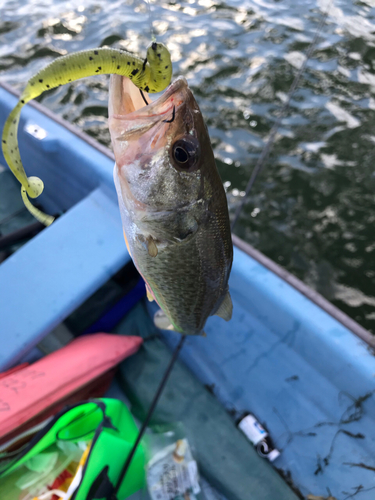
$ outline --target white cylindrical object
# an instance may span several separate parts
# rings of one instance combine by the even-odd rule
[[[239,422],[238,426],[251,442],[255,446],[267,437],[269,435],[266,431],[256,419],[252,414],[248,414]]]
[[[273,462],[279,455],[280,457],[280,452],[276,449],[273,449],[267,456],[266,458],[271,462]]]

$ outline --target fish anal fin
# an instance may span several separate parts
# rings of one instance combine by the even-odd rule
[[[226,321],[228,321],[232,318],[232,314],[233,308],[232,301],[230,296],[229,291],[228,291],[225,296],[223,301],[218,309],[215,314],[216,315],[222,318]]]
[[[172,324],[170,320],[164,312],[160,309],[155,313],[154,318],[154,323],[156,327],[162,330],[168,330],[177,331],[175,328]]]

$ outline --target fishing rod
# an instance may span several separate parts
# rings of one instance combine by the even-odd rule
[[[329,12],[329,8],[328,8],[323,14],[313,39],[308,48],[304,61],[294,79],[288,93],[287,98],[281,110],[278,118],[272,128],[267,142],[264,147],[253,171],[246,187],[243,199],[237,207],[231,226],[231,231],[232,233],[237,222],[251,190],[257,177],[263,168],[267,161],[275,140],[277,132],[290,106],[290,104],[298,85],[310,59],[323,28]]]
[[[165,386],[169,378],[171,372],[186,339],[186,335],[181,335],[180,340],[175,350],[165,373],[159,385],[149,409],[147,414],[139,431],[138,435],[134,444],[130,452],[122,469],[118,480],[115,488],[110,499],[108,500],[117,500],[117,494],[122,482],[125,478],[131,462],[133,458],[137,448],[141,440],[157,404]]]
[[[325,24],[328,14],[329,8],[323,14],[313,39],[308,48],[305,59],[293,81],[288,93],[287,99],[281,110],[279,117],[272,128],[268,141],[264,147],[255,167],[251,175],[246,188],[244,198],[237,208],[231,227],[232,232],[244,206],[251,189],[256,179],[266,162],[275,140],[276,134],[286,113],[289,108],[291,101],[309,60],[315,48],[316,44]],[[126,459],[115,488],[111,496],[108,500],[117,500],[117,494],[122,482],[125,478],[128,470],[137,448],[143,436],[174,366],[185,341],[187,335],[181,335],[180,341],[174,351],[172,357],[163,377],[158,387],[149,409],[132,448]]]

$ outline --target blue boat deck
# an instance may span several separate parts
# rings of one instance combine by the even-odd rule
[[[180,357],[203,383],[211,387],[214,393],[228,410],[238,416],[247,411],[253,413],[268,430],[281,454],[273,464],[306,496],[310,494],[327,496],[328,489],[336,499],[343,499],[359,490],[361,499],[371,500],[375,498],[375,457],[375,357],[366,344],[345,327],[284,281],[240,250],[235,248],[233,269],[230,280],[230,289],[234,305],[233,318],[229,324],[216,317],[210,318],[206,326],[207,338],[188,338]],[[176,337],[171,332],[162,332],[171,347],[176,344]]]
[[[57,221],[26,244],[0,266],[0,293],[3,298],[0,302],[1,332],[7,332],[7,347],[0,351],[0,370],[13,365],[29,350],[103,284],[130,259],[123,240],[121,222],[112,178],[113,162],[110,158],[70,132],[68,148],[65,127],[28,105],[23,112],[19,127],[19,145],[21,157],[26,159],[25,166],[30,175],[40,176],[47,186],[39,201],[50,214],[65,212]],[[1,129],[9,112],[18,100],[0,87],[0,119]]]
[[[36,236],[8,259],[0,267],[0,283],[6,284],[6,300],[0,300],[1,331],[8,333],[7,348],[0,351],[0,367],[5,369],[13,365],[48,333],[68,316],[80,304],[102,285],[130,259],[124,244],[118,210],[117,206],[99,187],[57,220],[53,225]]]

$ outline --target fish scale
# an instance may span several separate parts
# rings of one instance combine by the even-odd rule
[[[229,272],[225,264],[230,260],[231,254],[229,245],[224,246],[217,220],[214,224],[210,221],[209,227],[203,226],[198,231],[197,237],[185,244],[170,246],[161,252],[158,259],[149,256],[147,251],[143,250],[141,254],[138,254],[137,261],[141,273],[147,275],[147,282],[151,287],[158,298],[159,305],[172,320],[178,331],[200,333],[203,329],[205,321],[209,315],[219,307],[222,297],[227,291],[227,283]],[[216,254],[214,259],[210,258],[209,267],[206,258],[213,250]]]

